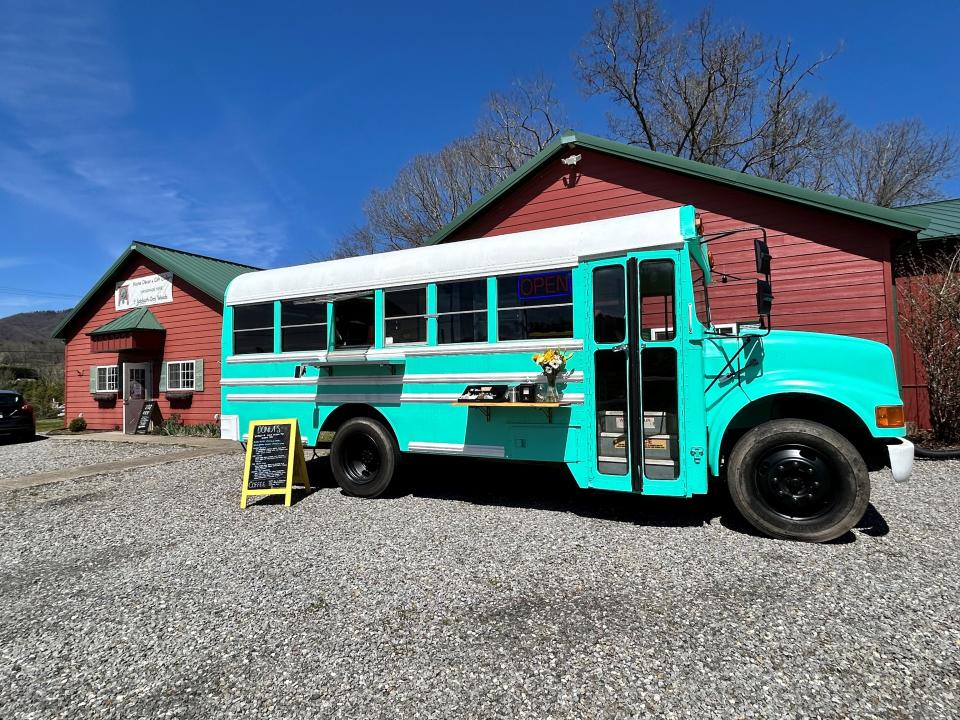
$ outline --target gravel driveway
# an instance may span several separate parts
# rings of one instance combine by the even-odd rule
[[[874,474],[873,507],[859,530],[831,545],[810,547],[751,535],[720,500],[668,501],[581,492],[557,480],[527,480],[520,469],[487,464],[419,461],[405,465],[405,488],[386,500],[347,499],[328,483],[289,509],[266,501],[242,512],[238,509],[241,457],[224,455],[0,494],[0,718],[316,718],[494,718],[761,717],[960,718],[960,463],[919,463],[913,483],[896,487],[887,473]]]
[[[36,440],[29,442],[18,442],[0,441],[0,479],[16,477],[144,456],[150,456],[184,450],[180,446],[125,442],[86,441],[78,439],[49,439],[39,436]]]

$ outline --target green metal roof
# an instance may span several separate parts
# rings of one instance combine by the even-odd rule
[[[138,330],[165,331],[164,327],[147,307],[141,307],[126,313],[118,317],[88,333],[90,335],[96,335],[126,332]]]
[[[785,200],[798,203],[915,233],[927,226],[923,218],[900,210],[881,207],[739,172],[612,141],[586,134],[567,131],[526,163],[479,199],[432,237],[427,244],[441,243],[448,239],[452,233],[469,221],[559,153],[577,147],[588,149],[625,158],[663,169],[740,188]]]
[[[50,334],[54,338],[63,338],[66,329],[80,311],[110,280],[132,253],[137,253],[154,262],[222,304],[227,285],[236,277],[242,274],[261,269],[256,267],[234,263],[210,257],[137,241],[132,243],[110,267],[91,289],[61,321]]]
[[[960,237],[960,198],[937,201],[908,206],[904,206],[898,209],[923,217],[928,220],[930,224],[923,231],[918,234],[918,240],[922,241],[926,240],[943,239],[953,237]]]

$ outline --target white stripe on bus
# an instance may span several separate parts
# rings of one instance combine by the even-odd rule
[[[290,386],[369,385],[432,384],[452,383],[489,384],[501,382],[546,382],[545,375],[532,372],[503,372],[499,373],[469,373],[382,375],[287,377],[235,378],[222,378],[220,385],[225,386]],[[559,382],[575,383],[583,381],[583,371],[572,371],[561,377]]]
[[[351,351],[271,353],[232,355],[226,358],[227,364],[240,364],[274,362],[304,362],[335,363],[340,362],[347,364],[354,362],[359,365],[387,360],[396,360],[411,356],[445,356],[449,355],[523,353],[534,351],[541,351],[547,346],[565,350],[582,350],[584,341],[577,339],[548,339],[539,340],[504,341],[493,343],[456,343],[437,345],[373,348],[361,352]]]
[[[463,454],[482,457],[505,458],[505,450],[503,446],[476,445],[428,442],[422,441],[410,441],[408,445],[408,452],[453,455]]]
[[[282,393],[251,393],[247,394],[231,393],[226,396],[227,402],[301,402],[315,404],[346,403],[355,402],[400,404],[401,403],[453,403],[458,400],[460,393]],[[582,404],[585,396],[581,393],[563,393],[563,400],[572,404]],[[522,407],[524,403],[511,403],[510,407]]]

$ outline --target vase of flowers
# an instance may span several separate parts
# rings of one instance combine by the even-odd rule
[[[557,402],[561,399],[556,386],[558,377],[564,372],[567,361],[572,357],[573,353],[566,354],[556,348],[550,348],[541,353],[536,354],[532,356],[533,361],[539,365],[547,381],[543,399],[544,402]]]

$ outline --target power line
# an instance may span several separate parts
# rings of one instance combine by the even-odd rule
[[[55,297],[71,299],[75,299],[79,297],[78,294],[67,294],[51,292],[44,292],[31,289],[16,288],[10,287],[0,287],[0,292],[13,292],[32,296],[43,297]]]

